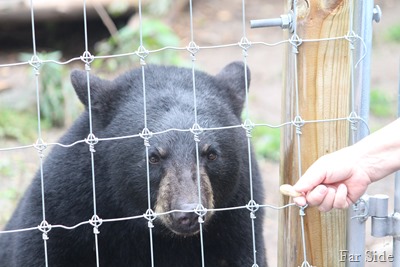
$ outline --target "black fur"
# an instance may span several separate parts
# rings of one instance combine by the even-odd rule
[[[101,141],[94,146],[97,214],[102,219],[126,217],[144,214],[148,208],[145,150],[143,139],[138,137],[113,141]],[[70,148],[54,147],[44,164],[44,178],[46,219],[50,224],[71,226],[83,221],[88,221],[93,215],[92,172],[88,144],[80,143]],[[208,161],[206,151],[200,151],[200,164],[210,178],[215,208],[242,206],[250,201],[247,139],[243,128],[201,132],[199,147],[211,147],[218,158]],[[121,76],[113,81],[105,81],[90,75],[93,133],[99,138],[139,134],[144,128],[142,69],[136,69]],[[145,66],[147,121],[148,129],[153,132],[174,128],[189,129],[194,123],[192,71],[184,68],[153,66]],[[244,64],[235,62],[227,66],[218,75],[213,76],[197,71],[195,76],[198,123],[202,128],[239,125],[245,98]],[[217,212],[204,224],[204,240],[205,262],[206,267],[227,266],[253,266],[253,248],[250,216],[248,209]],[[149,228],[146,220],[142,218],[118,222],[104,222],[99,228],[100,266],[110,267],[137,266],[151,266]],[[160,181],[171,168],[192,173],[196,170],[195,144],[192,133],[172,131],[150,137],[149,154],[159,153],[156,148],[163,148],[163,153],[156,164],[150,164],[151,202],[155,206]],[[72,230],[54,228],[48,233],[49,239],[47,243],[49,266],[56,267],[96,266],[93,227],[87,224]],[[199,234],[182,236],[173,233],[158,218],[154,221],[153,236],[155,267],[201,267]],[[0,235],[0,267],[44,266],[44,246],[41,233],[37,231],[24,232]],[[40,175],[37,174],[6,227],[7,230],[38,226],[42,220]],[[86,138],[89,132],[88,110],[86,110],[59,142],[67,144]],[[88,102],[86,72],[74,71],[70,77],[79,98],[87,107]],[[263,211],[258,210],[256,224],[257,262],[259,266],[266,266],[262,229]],[[254,197],[257,203],[263,203],[261,179],[254,156],[252,166]],[[251,74],[247,71],[248,83]],[[179,177],[194,180],[194,177]]]

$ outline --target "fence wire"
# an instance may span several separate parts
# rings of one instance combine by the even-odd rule
[[[35,76],[35,84],[38,122],[37,129],[37,139],[33,144],[27,145],[0,148],[1,153],[15,150],[32,149],[37,150],[39,161],[39,170],[41,179],[42,209],[43,220],[38,225],[23,229],[7,230],[0,231],[0,234],[9,234],[30,231],[34,234],[39,231],[42,235],[45,254],[45,267],[52,266],[48,264],[47,250],[48,232],[53,229],[60,228],[70,230],[86,225],[91,225],[93,228],[97,267],[100,266],[100,255],[98,245],[99,228],[103,224],[129,220],[146,219],[148,224],[151,256],[151,266],[154,266],[154,259],[153,236],[154,220],[158,217],[177,212],[195,212],[199,216],[201,252],[202,267],[205,266],[203,236],[203,218],[207,212],[218,212],[239,209],[245,209],[249,210],[252,228],[253,250],[253,267],[258,266],[256,255],[257,251],[256,241],[258,233],[254,229],[256,214],[259,208],[280,210],[296,206],[292,203],[282,206],[277,206],[255,202],[253,196],[252,157],[252,130],[257,127],[278,128],[289,126],[293,127],[297,136],[299,168],[298,177],[302,175],[301,164],[301,128],[307,124],[324,123],[346,121],[353,132],[357,131],[357,124],[361,123],[368,128],[367,122],[356,113],[354,106],[354,70],[367,54],[365,41],[353,31],[353,6],[350,11],[351,19],[348,35],[317,39],[301,39],[296,30],[296,10],[297,0],[293,1],[294,7],[294,30],[289,39],[274,43],[258,42],[251,42],[246,34],[246,1],[242,0],[242,38],[236,43],[202,46],[197,44],[195,38],[194,24],[195,11],[191,0],[189,0],[190,34],[190,41],[187,46],[182,47],[166,46],[153,50],[149,50],[144,47],[142,29],[142,4],[140,0],[138,8],[140,33],[139,46],[136,51],[120,54],[101,56],[92,55],[89,50],[89,45],[86,10],[88,4],[83,0],[84,28],[84,51],[81,56],[75,57],[65,61],[47,60],[41,60],[37,52],[35,30],[35,1],[31,0],[31,15],[33,55],[30,61],[0,64],[0,68],[5,68],[23,66],[31,66]],[[246,96],[244,112],[244,122],[239,125],[232,125],[221,127],[207,128],[199,125],[197,117],[197,102],[198,94],[196,90],[196,54],[202,50],[214,50],[232,47],[240,47],[246,75],[248,57],[253,57],[250,50],[256,46],[273,47],[287,45],[292,47],[292,57],[294,65],[292,81],[296,95],[296,115],[292,120],[275,125],[267,123],[253,123],[250,118],[251,105],[249,99],[247,77],[245,77],[245,84]],[[352,96],[351,111],[347,117],[316,120],[309,120],[302,118],[299,110],[298,95],[297,61],[298,49],[305,42],[330,42],[337,41],[349,42],[350,46]],[[90,75],[92,61],[102,59],[136,56],[140,64],[143,83],[142,87],[143,93],[144,130],[140,133],[131,135],[97,138],[92,126]],[[98,143],[133,138],[143,138],[146,155],[148,209],[145,214],[120,218],[103,219],[98,216],[96,204],[96,177],[94,164],[96,155],[95,148]],[[246,133],[248,153],[250,194],[248,198],[248,203],[235,207],[206,209],[202,204],[201,193],[200,157],[199,144],[201,138],[200,133],[207,131],[218,131],[228,129],[243,129]],[[40,109],[40,68],[45,64],[67,65],[79,61],[83,63],[86,70],[89,119],[89,132],[87,138],[67,144],[58,142],[48,143],[43,140]],[[162,213],[158,213],[152,210],[153,204],[150,197],[149,147],[151,146],[151,136],[164,134],[170,132],[189,132],[193,134],[193,139],[196,146],[196,167],[198,192],[199,196],[197,208],[193,211],[181,210],[173,210]],[[45,174],[43,168],[44,151],[49,147],[59,146],[68,149],[79,144],[87,144],[90,153],[93,197],[93,214],[91,218],[74,225],[51,225],[46,219],[46,201]],[[191,62],[193,89],[194,125],[189,129],[173,128],[157,132],[151,132],[147,125],[146,92],[146,73],[145,68],[147,55],[162,53],[168,50],[186,51]],[[311,266],[308,260],[305,242],[303,219],[305,215],[305,207],[299,207],[302,231],[303,266]],[[360,59],[354,64],[354,56],[355,42],[359,42],[364,50]]]

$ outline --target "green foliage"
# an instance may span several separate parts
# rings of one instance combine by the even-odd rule
[[[68,122],[72,121],[77,115],[80,110],[76,108],[73,104],[69,103],[68,100],[73,94],[73,89],[68,79],[68,70],[61,65],[53,63],[47,62],[42,64],[40,71],[39,81],[40,99],[40,110],[41,118],[49,122],[54,127],[63,127]],[[62,53],[58,51],[45,54],[38,54],[38,56],[42,61],[51,60],[60,61],[62,58]],[[22,60],[28,60],[33,56],[29,54],[22,54],[21,56]]]
[[[388,29],[385,34],[385,39],[392,42],[396,42],[399,43],[400,41],[400,24],[396,24],[388,28]]]
[[[15,201],[19,195],[18,193],[18,189],[14,188],[8,188],[1,191],[0,192],[0,199],[11,201]]]
[[[127,25],[120,29],[117,34],[104,41],[100,42],[96,45],[96,54],[99,56],[120,54],[129,53],[137,51],[140,45],[140,36],[139,27],[134,27],[130,25]],[[147,50],[154,50],[169,46],[179,46],[179,37],[164,23],[157,19],[145,19],[142,24],[143,47]],[[151,54],[146,57],[146,62],[156,64],[179,65],[181,61],[176,50],[168,49],[158,53]],[[99,68],[106,67],[106,71],[115,71],[126,66],[132,65],[132,58],[124,56],[124,57],[113,58],[105,60],[96,60],[92,63],[95,68]]]
[[[14,169],[11,165],[10,160],[7,158],[5,158],[0,161],[0,176],[6,176],[10,177],[14,174],[15,170]]]
[[[280,129],[272,128],[264,126],[258,126],[253,129],[252,133],[253,141],[253,145],[256,153],[258,157],[265,158],[276,161],[279,160],[280,152]]]
[[[13,110],[9,108],[0,108],[0,138],[8,138],[15,139],[22,143],[29,142],[37,139],[37,131],[38,127],[37,118],[38,117],[33,114],[26,112],[20,112]],[[43,121],[42,126],[44,128],[49,128],[49,124],[45,121]]]
[[[64,106],[63,81],[64,74],[63,73],[63,66],[56,64],[44,64],[41,71],[40,83],[42,92],[40,100],[40,106],[41,116],[45,118],[51,122],[53,126],[60,127],[64,126]],[[45,55],[56,60],[61,59],[61,52],[54,52],[47,55]]]
[[[73,97],[74,91],[68,80],[68,70],[59,64],[43,62],[39,70],[39,94],[41,122],[41,130],[49,129],[51,127],[62,127],[72,122],[81,110],[77,104],[76,97]],[[6,138],[15,139],[22,143],[30,142],[37,139],[38,122],[37,118],[36,103],[31,107],[18,111],[10,107],[0,107],[0,138]],[[38,56],[42,61],[49,60],[49,59],[59,61],[62,56],[60,52],[53,52],[46,54],[39,54]],[[21,61],[27,61],[32,58],[32,54],[20,54]]]
[[[373,89],[375,90],[371,90],[370,95],[370,109],[372,114],[379,117],[386,117],[394,115],[394,102],[392,98],[386,93],[384,91]]]

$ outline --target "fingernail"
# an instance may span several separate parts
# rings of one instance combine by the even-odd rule
[[[306,205],[306,200],[302,197],[297,197],[299,198],[295,198],[294,200],[297,205],[302,206]]]

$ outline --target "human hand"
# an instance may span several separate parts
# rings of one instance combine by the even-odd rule
[[[293,201],[300,206],[307,204],[311,206],[319,206],[319,210],[324,211],[329,211],[333,208],[347,208],[358,200],[365,192],[368,186],[371,182],[371,178],[367,172],[368,169],[358,153],[355,147],[348,147],[324,156],[320,158],[312,165],[309,168],[294,186],[294,190],[303,194],[303,196],[293,198]]]

